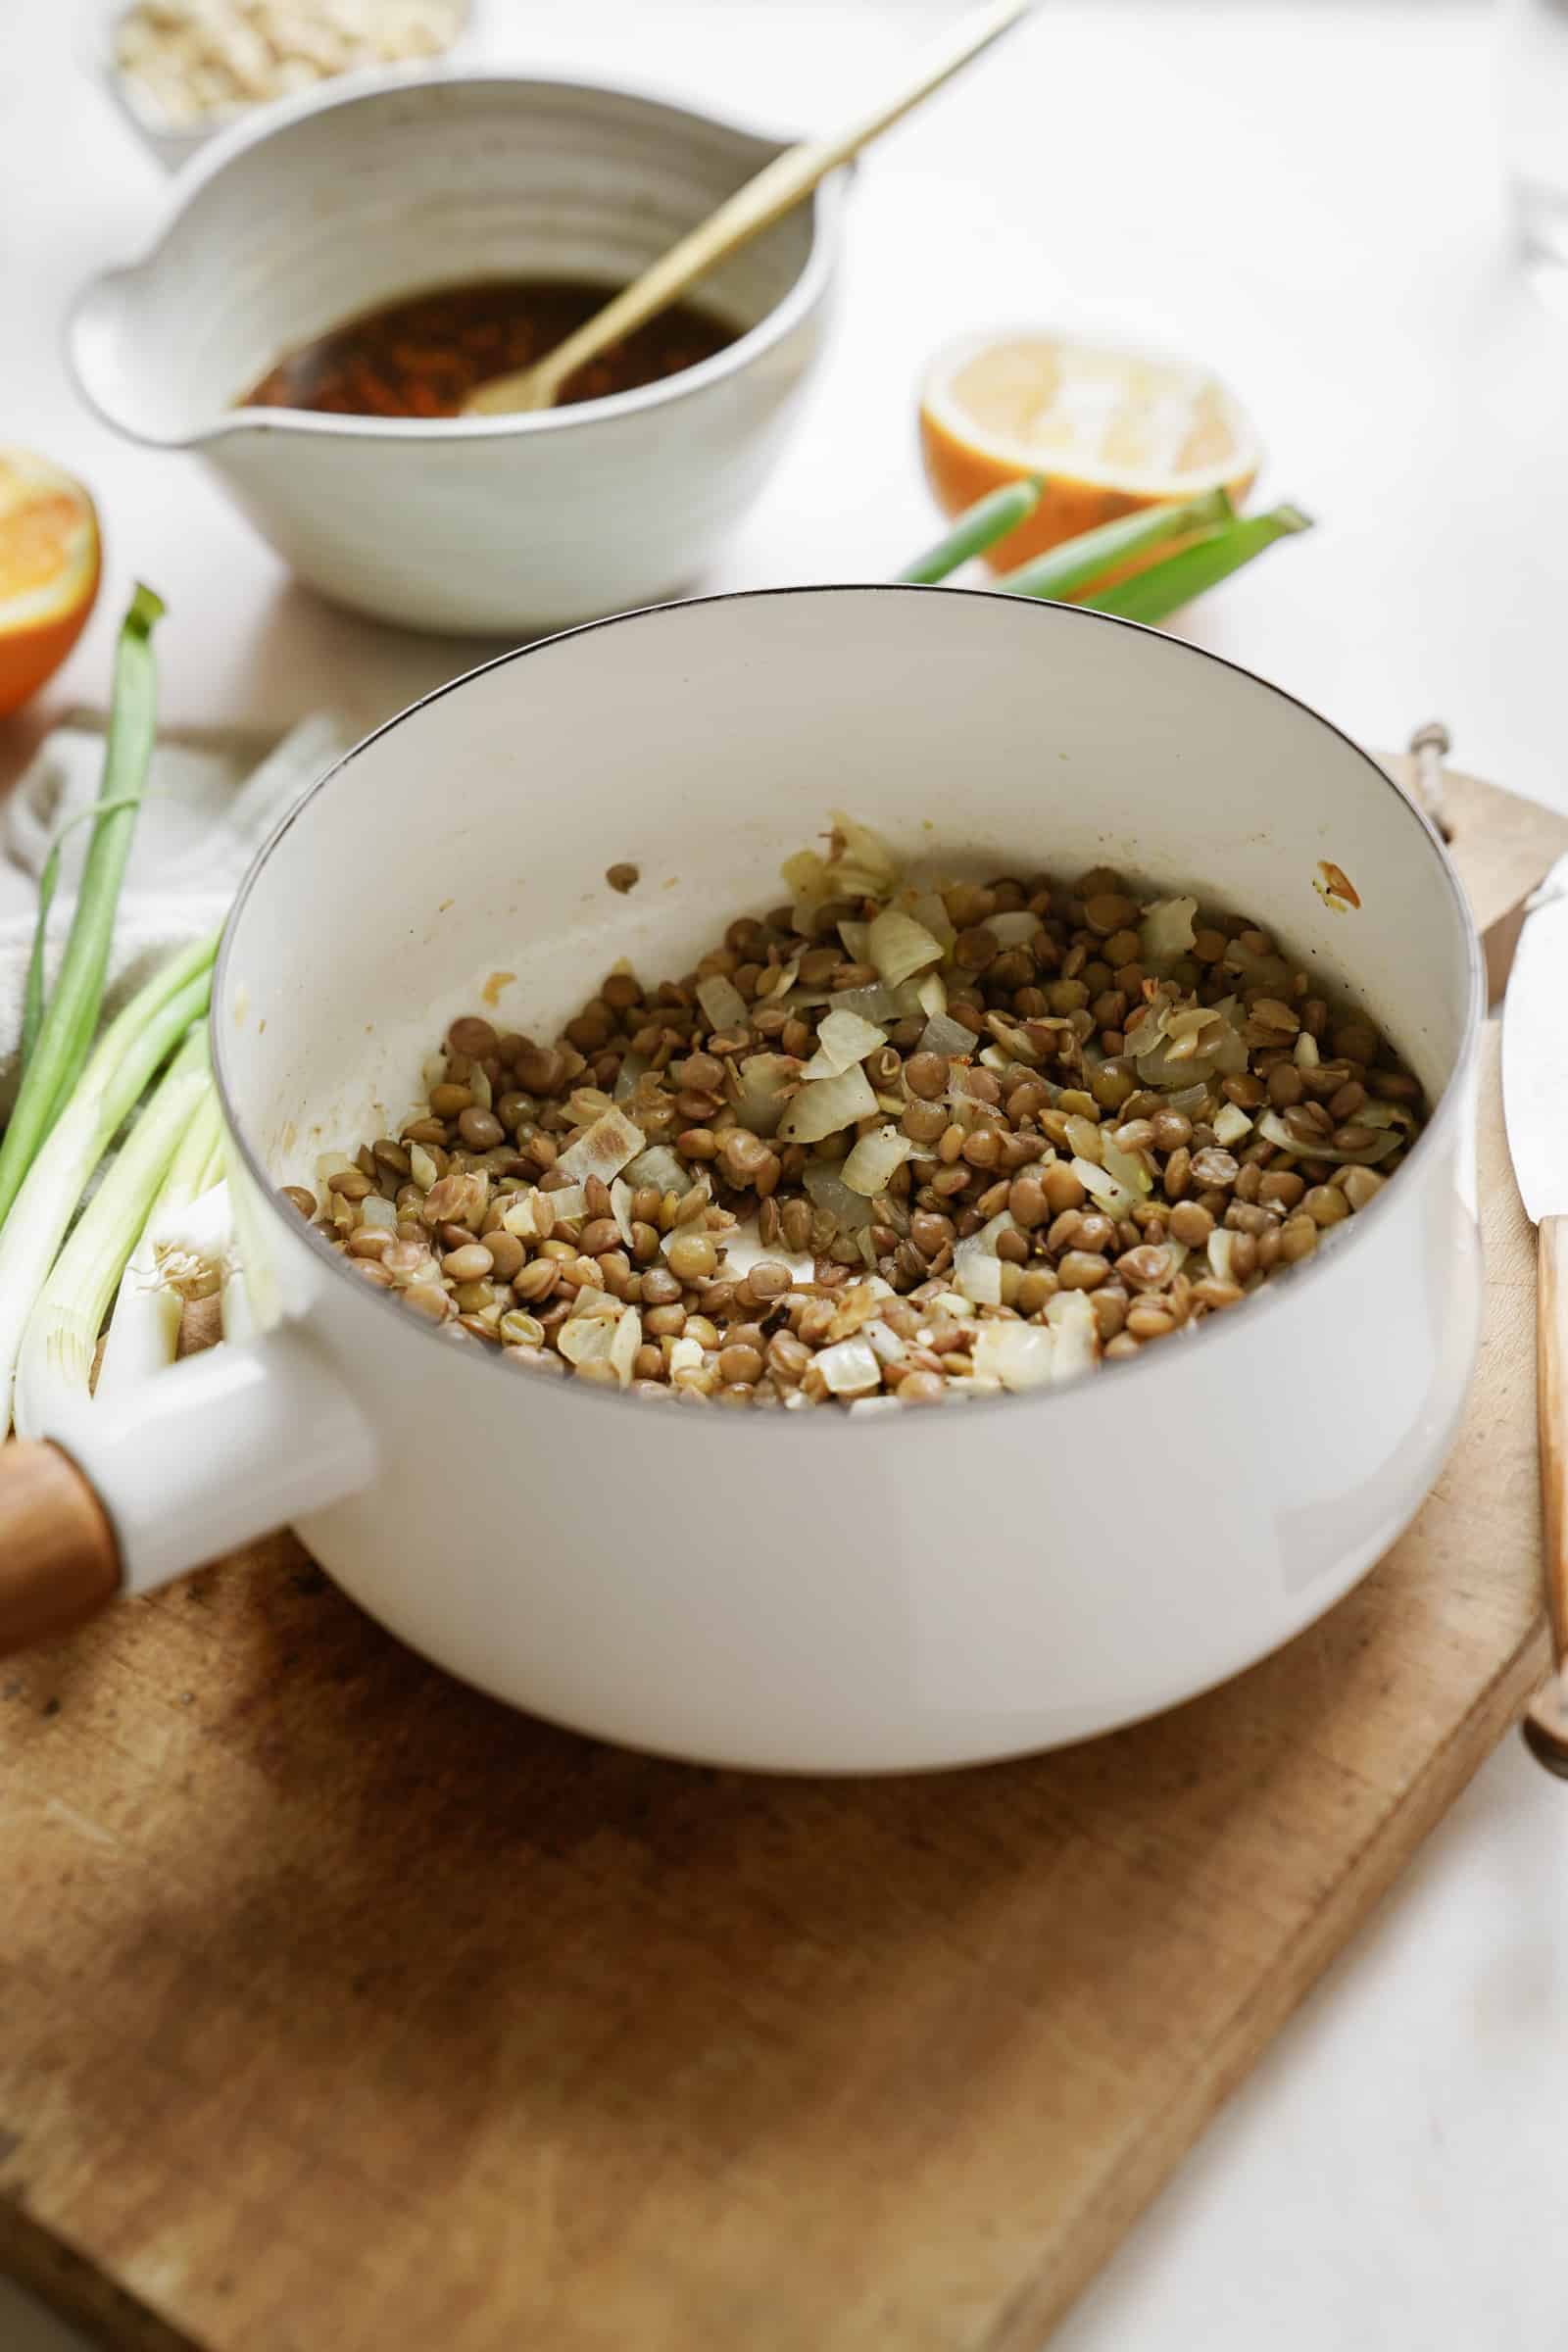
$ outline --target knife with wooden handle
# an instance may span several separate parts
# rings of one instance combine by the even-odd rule
[[[1538,1432],[1545,1593],[1555,1669],[1552,1679],[1528,1709],[1523,1734],[1538,1761],[1568,1780],[1568,860],[1567,857],[1556,864],[1531,903],[1517,948],[1506,998],[1502,1041],[1502,1081],[1507,1136],[1521,1198],[1538,1234]]]

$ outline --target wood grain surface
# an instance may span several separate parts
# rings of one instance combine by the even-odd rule
[[[528,1722],[434,1672],[369,1623],[282,1537],[0,1671],[0,2259],[123,2352],[1032,2352],[1503,1731],[1544,1674],[1534,1415],[1534,1244],[1506,1168],[1492,1054],[1481,1123],[1489,1310],[1479,1376],[1456,1451],[1415,1524],[1372,1576],[1318,1626],[1229,1686],[1146,1726],[1050,1757],[961,1774],[858,1784],[772,1781],[651,1762]]]

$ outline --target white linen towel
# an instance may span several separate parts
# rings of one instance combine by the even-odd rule
[[[171,952],[220,924],[247,866],[278,822],[350,744],[350,730],[331,712],[306,716],[282,736],[259,729],[161,729],[117,916],[105,1011],[116,1009]],[[95,802],[100,785],[107,720],[104,713],[75,710],[46,738],[4,808],[3,844],[7,858],[36,880],[62,828]],[[8,1112],[15,1093],[23,1003],[36,918],[31,914],[0,921],[0,1118]],[[70,926],[75,888],[92,828],[76,824],[63,848],[60,885],[50,915],[48,975],[51,980]]]

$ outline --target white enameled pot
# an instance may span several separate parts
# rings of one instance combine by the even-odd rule
[[[675,593],[694,579],[764,481],[825,333],[845,173],[837,173],[792,214],[710,274],[697,297],[745,332],[721,353],[666,381],[596,402],[530,415],[425,422],[234,407],[277,357],[348,318],[424,286],[530,274],[626,283],[780,150],[780,142],[649,95],[514,73],[449,69],[409,79],[355,75],[227,130],[176,178],[162,229],[142,262],[95,278],[68,319],[66,353],[82,395],[120,432],[160,448],[197,452],[294,571],[333,599],[383,618],[436,631],[526,633]]]
[[[1165,1706],[1249,1664],[1313,1619],[1361,1576],[1410,1518],[1449,1447],[1477,1344],[1481,1277],[1472,1194],[1473,1076],[1482,994],[1476,938],[1437,836],[1364,754],[1291,697],[1186,644],[1084,612],[961,590],[853,587],[760,593],[648,611],[557,638],[466,676],[371,736],[320,783],[257,860],[226,928],[212,1022],[264,1338],[155,1379],[134,1410],[59,1433],[103,1499],[133,1590],[290,1517],[330,1574],[390,1629],[458,1675],[539,1714],[642,1747],[754,1767],[863,1771],[956,1764],[1069,1741]],[[483,1002],[503,1024],[549,1035],[621,955],[648,976],[683,969],[733,915],[777,903],[779,862],[821,829],[832,807],[854,811],[934,874],[1111,864],[1253,914],[1329,985],[1347,985],[1397,1041],[1437,1106],[1396,1180],[1319,1255],[1190,1337],[1051,1393],[874,1418],[682,1410],[525,1376],[428,1326],[357,1279],[271,1187],[313,1177],[316,1153],[396,1127],[450,1018]],[[1323,858],[1349,875],[1360,910],[1336,912],[1314,887]],[[616,861],[641,869],[629,897],[604,881]]]

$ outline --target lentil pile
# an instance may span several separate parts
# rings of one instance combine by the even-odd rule
[[[1425,1120],[1421,1087],[1363,1012],[1320,994],[1252,924],[1176,897],[1142,906],[1115,871],[1098,868],[1067,883],[1042,873],[931,889],[908,884],[877,836],[839,816],[824,857],[806,851],[783,868],[792,899],[761,918],[740,917],[690,973],[653,985],[617,966],[553,1044],[463,1016],[424,1068],[426,1095],[399,1131],[318,1162],[318,1191],[285,1188],[365,1280],[511,1365],[691,1403],[880,1411],[1051,1384],[1193,1331],[1329,1243],[1386,1183]]]

